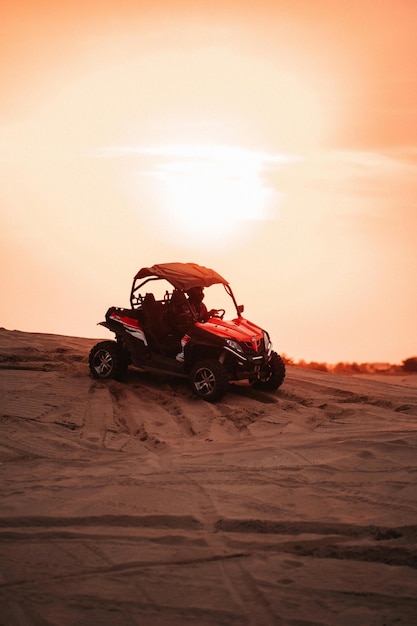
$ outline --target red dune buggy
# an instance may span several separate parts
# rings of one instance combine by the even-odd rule
[[[92,376],[99,379],[124,380],[129,363],[144,371],[187,378],[195,394],[209,402],[218,401],[226,393],[229,381],[247,380],[256,388],[267,391],[274,391],[283,383],[285,376],[285,364],[279,355],[273,351],[269,334],[258,326],[242,317],[244,307],[237,304],[229,283],[215,271],[193,263],[166,263],[143,268],[134,277],[130,298],[131,308],[110,307],[104,321],[99,323],[115,333],[116,341],[101,341],[92,348],[89,357],[89,365]],[[215,307],[210,310],[202,303],[205,288],[214,289],[213,300]],[[227,319],[226,312],[233,305],[232,319]]]

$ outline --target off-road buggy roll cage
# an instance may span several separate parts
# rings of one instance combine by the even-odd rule
[[[219,274],[213,270],[193,263],[181,263],[177,262],[154,265],[148,268],[143,268],[135,275],[132,286],[130,297],[130,302],[132,309],[137,309],[142,307],[146,294],[139,293],[143,286],[149,282],[163,279],[170,283],[174,288],[183,291],[187,291],[195,287],[208,287],[214,284],[223,284],[226,292],[232,299],[237,312],[237,316],[240,317],[244,309],[243,305],[238,305],[235,298],[232,290],[228,282]],[[170,301],[172,294],[166,291],[161,302],[166,303]]]

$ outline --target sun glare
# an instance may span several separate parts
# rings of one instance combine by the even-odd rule
[[[209,241],[229,241],[250,231],[257,221],[267,219],[273,207],[278,206],[279,200],[277,192],[268,187],[263,176],[265,168],[273,163],[277,166],[291,159],[280,155],[275,156],[242,149],[210,144],[185,145],[179,144],[152,148],[135,148],[134,152],[150,158],[150,164],[142,174],[153,181],[153,195],[156,205],[154,210],[162,215],[161,226],[168,234],[179,233],[198,243]],[[138,191],[141,186],[139,177]]]

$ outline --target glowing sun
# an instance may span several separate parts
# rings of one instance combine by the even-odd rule
[[[149,177],[154,181],[153,190],[154,210],[161,216],[160,225],[166,232],[180,234],[196,242],[229,240],[234,237],[238,237],[253,226],[255,221],[267,219],[273,202],[277,200],[277,193],[267,186],[263,176],[264,170],[268,164],[287,161],[283,156],[273,156],[253,151],[212,144],[176,144],[174,145],[138,149],[134,150],[151,159],[152,164],[146,175],[149,183]]]

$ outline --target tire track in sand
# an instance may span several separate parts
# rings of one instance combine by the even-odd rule
[[[155,449],[161,442],[159,438],[150,436],[145,429],[140,409],[137,404],[132,402],[130,393],[125,386],[115,381],[110,381],[103,383],[97,382],[91,383],[87,405],[85,410],[83,430],[81,436],[85,440],[91,445],[119,451],[125,450],[130,452]]]
[[[266,597],[244,563],[251,557],[251,548],[248,552],[242,551],[237,552],[230,547],[224,534],[219,531],[218,522],[220,514],[209,492],[203,485],[189,474],[179,473],[181,481],[189,484],[193,500],[197,505],[200,512],[199,518],[202,524],[202,534],[213,557],[218,563],[225,586],[234,602],[241,608],[242,615],[249,619],[247,623],[253,626],[276,626],[280,623],[277,615]],[[243,556],[247,558],[232,558]]]

